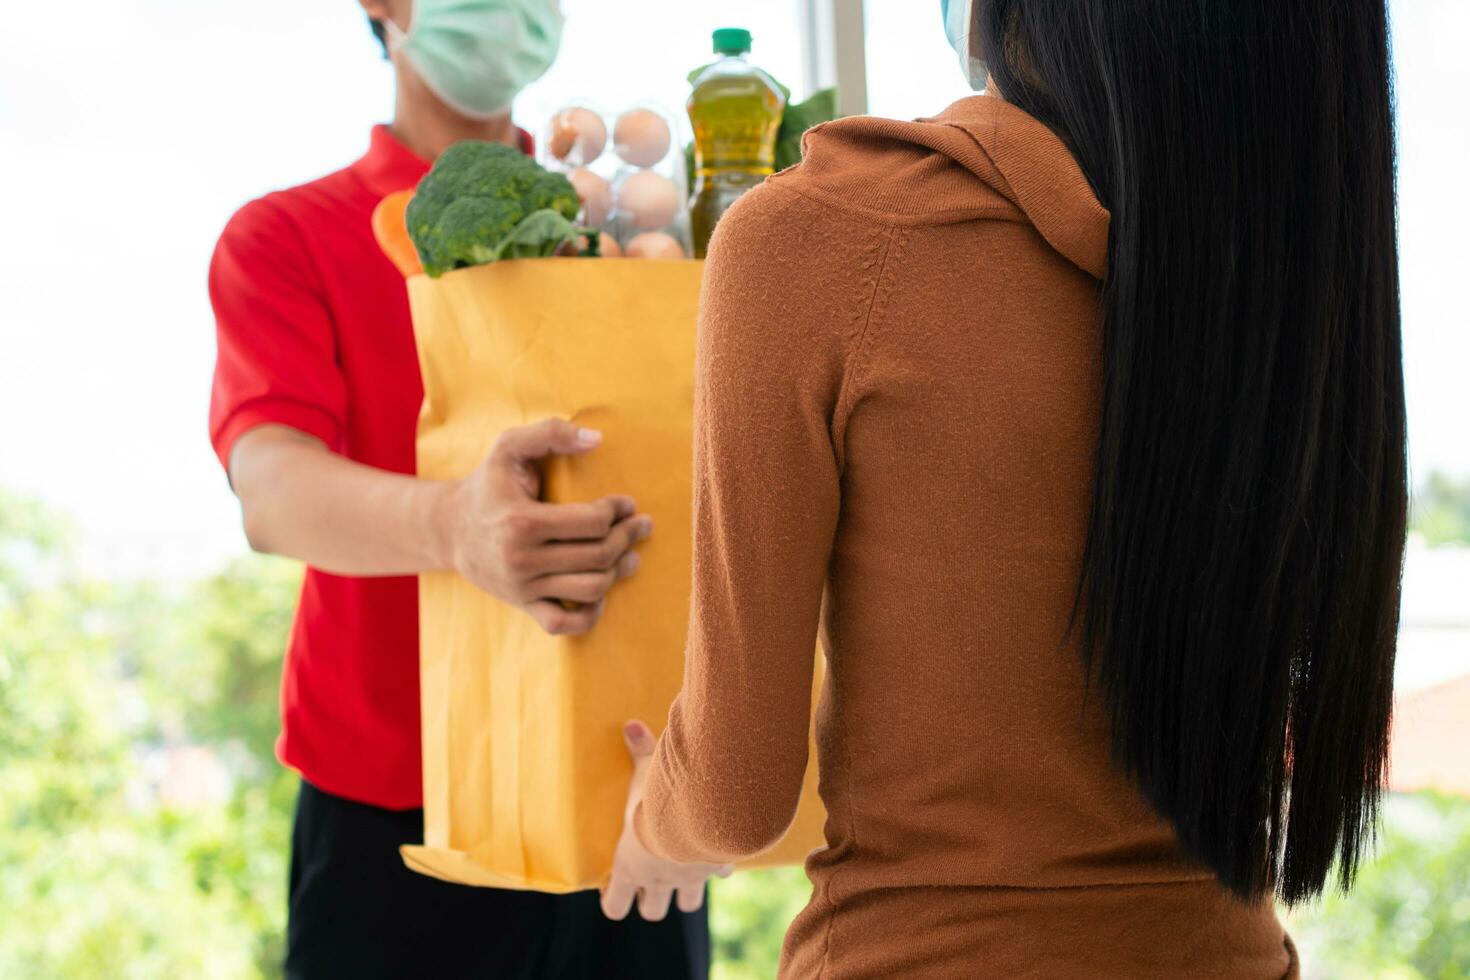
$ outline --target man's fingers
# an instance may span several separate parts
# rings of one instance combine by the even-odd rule
[[[615,581],[627,578],[636,573],[641,566],[642,560],[638,553],[629,550],[619,561],[613,571]]]
[[[618,495],[584,503],[567,503],[561,504],[539,503],[532,508],[534,519],[534,533],[540,542],[600,542],[607,538],[616,524],[636,515],[636,502],[630,497]]]
[[[602,441],[601,433],[595,430],[579,427],[563,419],[546,419],[539,422],[506,430],[499,437],[492,448],[491,457],[498,463],[508,466],[517,466],[553,455],[579,455],[595,449]]]
[[[601,908],[608,919],[620,921],[626,918],[630,912],[636,895],[636,890],[626,877],[614,869],[610,882],[601,892]]]
[[[536,580],[528,586],[536,599],[567,601],[577,603],[596,603],[602,600],[620,576],[616,569],[611,571],[547,576]],[[628,559],[637,560],[637,554],[629,554]]]
[[[590,631],[602,614],[603,602],[586,605],[573,609],[567,609],[559,603],[550,601],[533,601],[523,608],[547,634],[555,636],[567,636],[584,634]]]
[[[626,574],[634,570],[622,568],[619,563],[625,560],[630,550],[651,536],[653,528],[652,519],[645,514],[621,519],[601,541],[555,542],[541,545],[532,551],[535,574],[543,575],[599,571],[617,567]]]
[[[641,917],[645,920],[651,922],[662,921],[667,915],[672,899],[672,892],[670,888],[662,886],[655,886],[642,888],[639,893],[638,904]]]
[[[703,906],[705,895],[705,888],[702,883],[696,886],[687,886],[679,888],[677,894],[677,906],[683,913],[693,913]]]

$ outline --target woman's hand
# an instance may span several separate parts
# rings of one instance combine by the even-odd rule
[[[634,823],[634,814],[644,795],[648,767],[657,742],[647,726],[638,720],[625,725],[624,735],[634,766],[623,830],[616,850],[610,882],[602,889],[602,909],[609,919],[622,920],[628,915],[636,897],[641,917],[650,922],[664,919],[677,894],[677,907],[684,912],[693,912],[702,907],[706,881],[713,876],[728,877],[733,867],[708,864],[685,864],[660,858],[649,851],[638,837]]]

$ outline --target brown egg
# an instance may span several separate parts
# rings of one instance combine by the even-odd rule
[[[667,157],[671,144],[671,132],[668,124],[658,113],[645,109],[636,109],[625,113],[617,120],[614,130],[614,144],[616,152],[624,161],[636,167],[652,167]]]
[[[587,257],[591,246],[591,236],[581,235],[569,241],[559,248],[556,254],[560,256]],[[599,248],[598,257],[605,258],[619,258],[623,256],[622,248],[612,236],[604,232],[596,232]]]
[[[606,222],[612,208],[613,198],[611,186],[606,180],[597,174],[584,168],[579,168],[567,174],[583,205],[583,220],[586,225],[600,226]]]
[[[603,258],[621,258],[624,254],[623,250],[615,238],[605,232],[600,234],[599,239],[599,243],[600,253]]]
[[[617,192],[617,205],[619,210],[629,215],[640,230],[652,230],[664,228],[674,220],[679,208],[678,190],[673,181],[653,171],[646,170],[633,173],[624,180]]]
[[[645,232],[634,237],[627,245],[626,254],[628,258],[663,260],[677,260],[686,258],[683,246],[674,237],[663,232]]]
[[[571,107],[560,112],[553,118],[549,143],[550,152],[557,159],[575,166],[585,166],[598,158],[606,147],[607,139],[606,125],[599,115],[583,107]]]

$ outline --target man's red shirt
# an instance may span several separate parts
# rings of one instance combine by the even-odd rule
[[[374,467],[407,475],[415,472],[415,431],[423,393],[404,279],[376,244],[369,219],[383,196],[415,185],[430,166],[396,140],[386,127],[374,129],[368,154],[345,169],[302,186],[269,194],[244,206],[228,223],[214,254],[208,283],[217,323],[218,351],[210,414],[211,440],[225,467],[240,435],[261,424],[283,424],[319,438],[336,453]],[[307,568],[291,636],[281,691],[283,729],[277,748],[279,758],[321,790],[391,810],[422,806],[417,585],[415,577],[349,578]]]

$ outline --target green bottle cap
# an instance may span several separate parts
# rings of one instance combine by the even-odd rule
[[[722,55],[739,55],[749,53],[752,48],[752,36],[749,30],[738,28],[723,28],[713,31],[713,44],[715,53]]]

